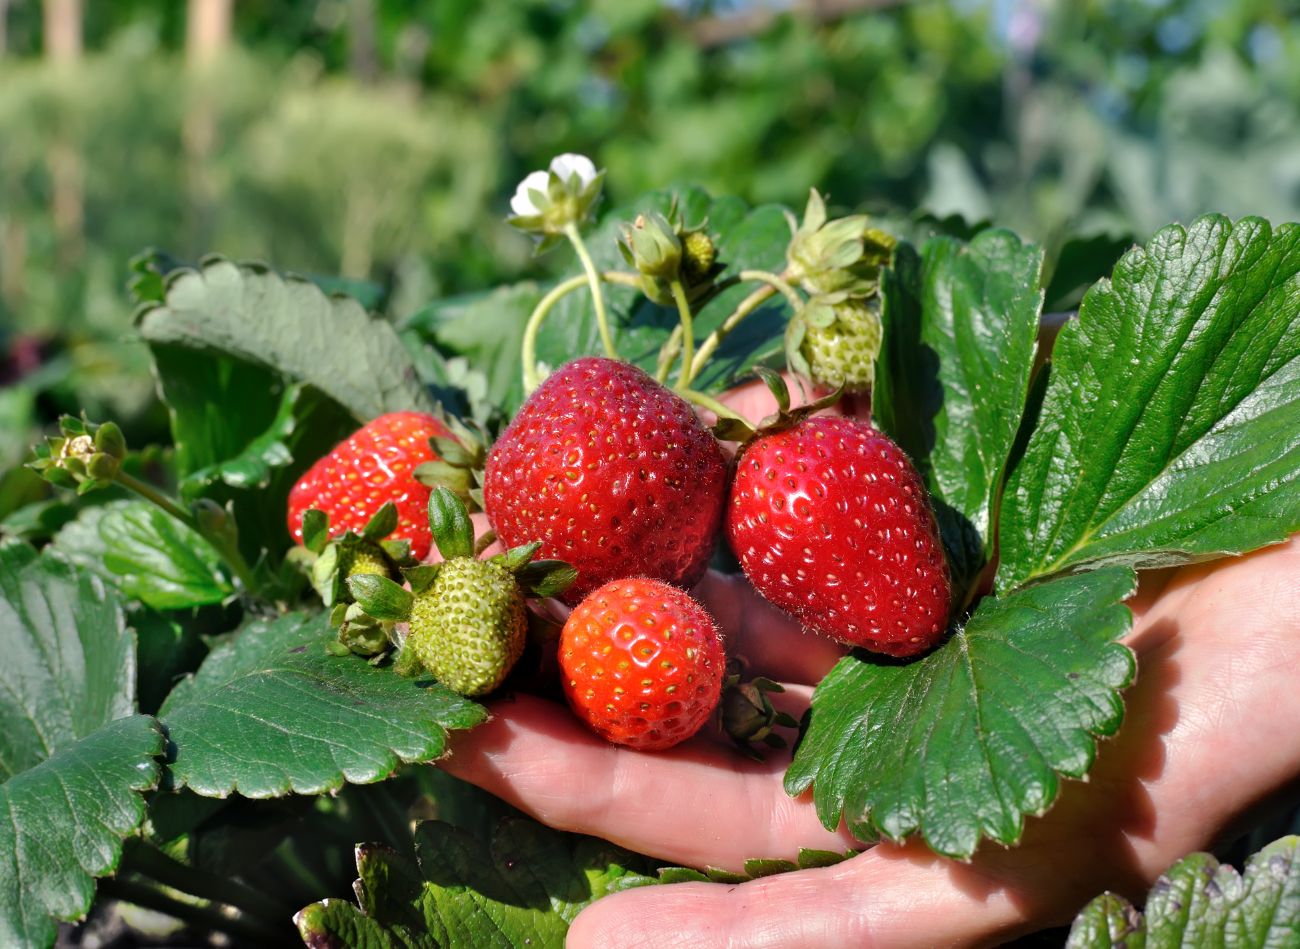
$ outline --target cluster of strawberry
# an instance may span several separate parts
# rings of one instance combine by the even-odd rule
[[[923,482],[900,448],[865,420],[816,414],[819,403],[791,411],[783,398],[780,411],[755,428],[731,426],[717,433],[737,445],[733,456],[683,399],[629,363],[592,356],[563,365],[536,390],[493,446],[487,458],[482,497],[489,521],[507,552],[481,562],[524,582],[531,568],[562,561],[570,567],[563,590],[554,569],[532,571],[553,578],[546,588],[573,608],[559,637],[559,664],[564,691],[576,715],[610,741],[645,750],[666,748],[694,734],[717,707],[724,680],[725,644],[714,620],[687,591],[700,580],[723,533],[756,591],[812,629],[847,644],[902,658],[926,651],[945,633],[951,592],[941,542]],[[445,431],[430,417],[422,440],[403,426],[398,450],[376,462],[346,443],[307,474],[291,498],[290,523],[293,530],[307,508],[324,502],[323,483],[351,485],[328,513],[337,528],[361,526],[381,503],[400,493],[398,534],[414,543],[413,555],[423,557],[429,542],[421,514],[404,505],[421,491],[413,467],[434,457],[426,440]],[[360,610],[410,618],[409,651],[445,682],[456,677],[414,621],[425,596],[440,639],[457,638],[456,628],[473,628],[480,655],[485,626],[466,618],[475,598],[488,599],[473,581],[458,580],[459,600],[430,598],[440,580],[408,570],[416,608],[385,609],[375,577],[350,579]],[[506,674],[488,661],[491,674],[475,679],[481,693],[497,686]],[[441,552],[470,560],[477,551],[462,539]],[[513,663],[523,632],[511,632],[501,653]],[[451,495],[440,488],[431,512]],[[511,624],[523,624],[511,606]]]

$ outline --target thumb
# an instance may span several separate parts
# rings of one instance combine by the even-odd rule
[[[738,885],[695,883],[640,887],[605,897],[581,912],[568,933],[567,949],[677,949],[682,946],[726,946],[732,949],[794,949],[807,946],[854,949],[864,946],[917,947],[963,944],[1011,934],[1026,927],[1026,909],[1009,888],[968,868],[914,852],[915,848],[883,845],[841,864],[761,878]]]

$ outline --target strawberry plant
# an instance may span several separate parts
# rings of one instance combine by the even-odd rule
[[[307,280],[215,257],[179,270],[147,257],[134,266],[138,333],[150,352],[173,443],[131,447],[113,422],[66,418],[31,463],[67,493],[0,543],[0,778],[1,944],[48,945],[98,899],[154,909],[198,932],[220,931],[249,944],[369,945],[560,945],[582,908],[607,895],[675,882],[744,881],[838,865],[847,855],[829,845],[744,854],[730,867],[667,868],[657,858],[542,826],[445,772],[473,775],[476,733],[501,757],[537,738],[515,717],[549,709],[544,758],[603,761],[611,739],[629,775],[678,764],[737,780],[783,773],[789,814],[812,813],[832,840],[908,842],[955,862],[1023,841],[1027,820],[1054,808],[1065,780],[1090,776],[1100,739],[1120,732],[1139,660],[1124,638],[1140,572],[1247,553],[1300,532],[1300,227],[1210,216],[1167,228],[1122,256],[1050,343],[1043,333],[1044,254],[1007,231],[886,234],[861,214],[835,218],[815,191],[802,217],[693,189],[648,195],[592,225],[604,175],[582,156],[563,156],[519,185],[510,219],[547,249],[571,245],[575,271],[549,287],[526,283],[432,304],[397,326]],[[1128,932],[1190,930],[1166,894],[1184,886],[1207,946],[1234,926],[1266,935],[1298,926],[1291,844],[1275,845],[1240,880],[1195,857],[1171,872],[1141,919],[1114,896],[1090,907],[1075,928],[1075,945],[1108,945]],[[736,645],[763,623],[799,627],[853,646],[806,692],[779,683],[804,657]],[[510,802],[563,827],[671,798],[669,786],[623,781],[605,806],[507,793]],[[756,374],[770,383],[777,412],[748,418],[731,390]],[[719,582],[757,591],[739,622],[715,594]],[[700,578],[709,562],[734,579]]]

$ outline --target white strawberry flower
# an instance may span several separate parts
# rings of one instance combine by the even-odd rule
[[[601,193],[604,175],[586,155],[566,153],[553,158],[547,171],[533,171],[518,184],[510,203],[513,214],[507,219],[512,225],[542,238],[541,250],[548,248],[557,238],[585,221]]]
[[[545,203],[548,181],[548,173],[544,171],[534,171],[525,177],[518,186],[514,195],[511,200],[511,208],[518,217],[536,215],[542,213],[538,203]]]

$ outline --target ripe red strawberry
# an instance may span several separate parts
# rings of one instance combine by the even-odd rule
[[[393,501],[398,511],[398,526],[390,538],[410,541],[412,555],[422,560],[431,547],[427,508],[431,488],[416,480],[413,473],[417,466],[438,458],[428,440],[451,433],[435,416],[416,412],[396,412],[379,416],[352,434],[312,466],[293,487],[288,500],[288,528],[297,542],[302,543],[302,514],[311,507],[323,510],[328,516],[331,535],[339,536],[349,529],[359,534],[385,501]]]
[[[925,486],[901,448],[867,422],[841,417],[809,417],[788,428],[761,435],[742,449],[732,489],[727,521],[728,538],[749,580],[762,595],[819,632],[837,640],[894,656],[910,656],[931,648],[945,633],[951,591],[943,550]]]
[[[572,612],[560,635],[559,660],[566,697],[577,716],[608,741],[641,750],[663,750],[691,737],[703,725],[719,702],[725,671],[725,646],[716,625],[702,606],[683,590],[656,580],[633,578],[613,581],[594,591]]]
[[[493,447],[487,461],[484,494],[486,512],[501,541],[508,547],[540,540],[540,557],[562,559],[578,569],[578,580],[564,597],[571,605],[608,580],[632,576],[646,576],[683,586],[693,585],[704,573],[721,520],[729,466],[724,452],[687,403],[635,366],[603,358],[583,358],[562,366],[536,390]]]

